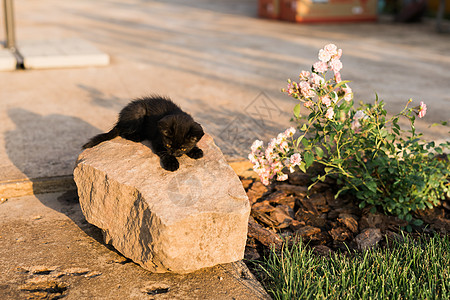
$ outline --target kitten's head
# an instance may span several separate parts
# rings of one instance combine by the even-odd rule
[[[163,144],[169,154],[178,157],[190,151],[194,147],[204,134],[203,130],[200,124],[196,123],[188,114],[176,114],[163,117],[158,123],[159,130],[161,134]]]

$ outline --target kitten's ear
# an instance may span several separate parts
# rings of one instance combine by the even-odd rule
[[[158,128],[161,134],[165,136],[172,136],[172,128],[173,122],[172,118],[169,117],[171,116],[167,116],[158,121]]]
[[[191,139],[197,141],[201,139],[201,138],[204,134],[204,132],[201,125],[198,123],[194,122],[191,126],[189,133],[189,135]]]

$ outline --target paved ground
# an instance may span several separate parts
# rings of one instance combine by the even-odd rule
[[[67,1],[47,0],[35,1],[15,0],[18,44],[61,38],[82,38],[111,56],[110,66],[103,67],[0,72],[0,193],[13,182],[18,190],[27,185],[35,190],[43,178],[70,178],[75,160],[83,143],[93,135],[109,129],[115,121],[118,112],[130,99],[152,93],[168,95],[199,120],[229,157],[245,157],[252,140],[258,138],[267,139],[287,127],[294,102],[279,92],[288,78],[295,78],[302,69],[308,69],[316,60],[317,50],[331,41],[344,50],[342,78],[350,80],[357,99],[373,100],[375,92],[386,101],[388,109],[393,112],[400,111],[411,96],[417,105],[421,100],[428,104],[428,116],[417,124],[428,139],[449,139],[448,130],[428,127],[431,123],[450,118],[450,101],[450,35],[436,34],[433,23],[404,25],[392,23],[387,19],[375,24],[303,25],[256,19],[257,0],[169,0],[161,1],[128,0]],[[0,213],[6,217],[14,207],[17,218],[26,222],[9,220],[0,233],[1,255],[13,251],[15,256],[7,274],[11,274],[11,266],[24,259],[24,267],[39,263],[39,253],[48,258],[50,263],[60,265],[51,252],[56,248],[46,248],[35,243],[3,242],[7,237],[26,235],[25,241],[40,239],[31,235],[43,230],[51,232],[54,228],[42,220],[22,215],[17,205],[39,205],[57,201],[58,196],[52,195],[52,201],[41,198],[14,198],[0,205]],[[83,225],[71,223],[67,214],[56,221],[73,226],[67,232],[83,230]],[[79,237],[81,243],[89,244],[92,234]],[[55,208],[49,205],[43,216],[50,216]],[[93,246],[106,251],[103,246],[92,240]],[[54,235],[64,235],[65,226]],[[60,268],[78,265],[74,263]]]
[[[254,300],[267,299],[267,295],[242,262],[221,265],[183,275],[150,273],[117,253],[112,247],[105,245],[102,241],[102,234],[100,230],[86,222],[81,212],[76,192],[66,192],[14,198],[0,205],[0,300],[33,299],[103,299],[107,300],[144,299],[209,299],[214,300],[237,299]]]

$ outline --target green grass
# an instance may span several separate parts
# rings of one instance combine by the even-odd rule
[[[285,247],[277,255],[273,250],[261,266],[264,286],[275,299],[423,299],[450,299],[450,236],[441,237],[437,235],[427,239],[423,237],[418,239],[405,238],[402,242],[391,243],[390,247],[346,255],[334,253],[328,257],[322,257],[315,254],[301,242],[293,246]]]

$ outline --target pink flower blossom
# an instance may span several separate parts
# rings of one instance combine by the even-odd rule
[[[287,88],[285,91],[289,94],[287,95],[291,95],[295,92],[293,83],[288,83]]]
[[[353,96],[352,90],[348,85],[344,85],[346,86],[341,89],[343,90],[345,94],[344,96],[344,100],[348,102],[348,101],[352,100]]]
[[[292,166],[294,166],[299,165],[301,161],[301,157],[299,153],[295,153],[291,155],[289,161]]]
[[[329,52],[323,49],[322,48],[319,52],[318,56],[319,60],[326,63],[327,62],[331,59],[332,54]]]
[[[295,134],[296,130],[294,127],[289,127],[291,128],[286,129],[284,133],[285,136],[287,137],[291,137]]]
[[[289,150],[289,146],[287,142],[285,141],[283,141],[280,145],[280,147],[281,151],[285,153],[286,152]]]
[[[335,58],[340,59],[340,58],[342,55],[342,49],[338,49],[337,51],[337,55],[336,53]]]
[[[421,101],[420,104],[418,114],[419,118],[423,118],[426,114],[427,110],[427,107],[425,103]]]
[[[295,128],[291,127],[279,134],[276,138],[271,139],[265,150],[262,141],[256,140],[252,145],[252,152],[247,156],[253,165],[253,169],[259,176],[263,184],[268,185],[273,178],[277,180],[286,180],[288,176],[282,172],[286,168],[292,171],[296,164],[299,164],[301,160],[300,153],[292,154],[294,147],[293,135],[295,134]]]
[[[330,56],[333,56],[338,54],[337,46],[333,44],[329,44],[325,46],[324,46],[323,50],[329,53]]]
[[[299,77],[301,80],[308,80],[309,76],[310,76],[310,72],[306,71],[303,70],[300,74]]]
[[[328,66],[326,62],[319,61],[315,63],[314,63],[313,67],[315,72],[322,73],[326,72],[328,70]]]
[[[342,75],[338,72],[335,72],[335,79],[336,83],[340,83],[342,81],[341,76]]]
[[[326,118],[331,119],[332,119],[334,115],[334,111],[332,107],[329,107],[325,115]]]
[[[309,108],[313,106],[314,104],[314,102],[310,101],[308,101],[304,103],[304,106],[307,108]]]
[[[288,179],[288,175],[280,172],[280,173],[277,174],[277,181],[284,181]]]
[[[351,124],[351,129],[355,131],[355,132],[359,132],[361,125],[359,121],[359,120],[363,119],[363,120],[368,118],[368,117],[362,110],[358,110],[353,117],[353,120]]]
[[[311,98],[315,96],[316,94],[308,82],[304,81],[302,81],[301,83],[300,81],[300,86],[301,92],[303,96],[303,97],[307,98]]]
[[[330,64],[330,68],[336,73],[337,73],[341,70],[343,66],[341,61],[338,59],[332,59],[329,64]]]
[[[311,76],[311,80],[313,84],[317,86],[321,86],[323,85],[325,81],[324,78],[323,78],[315,73],[314,72]]]
[[[255,140],[252,145],[251,148],[252,152],[255,152],[263,146],[263,142],[259,140]]]
[[[326,105],[326,107],[329,107],[331,104],[331,100],[328,95],[326,95],[322,97],[321,100],[324,105]]]

